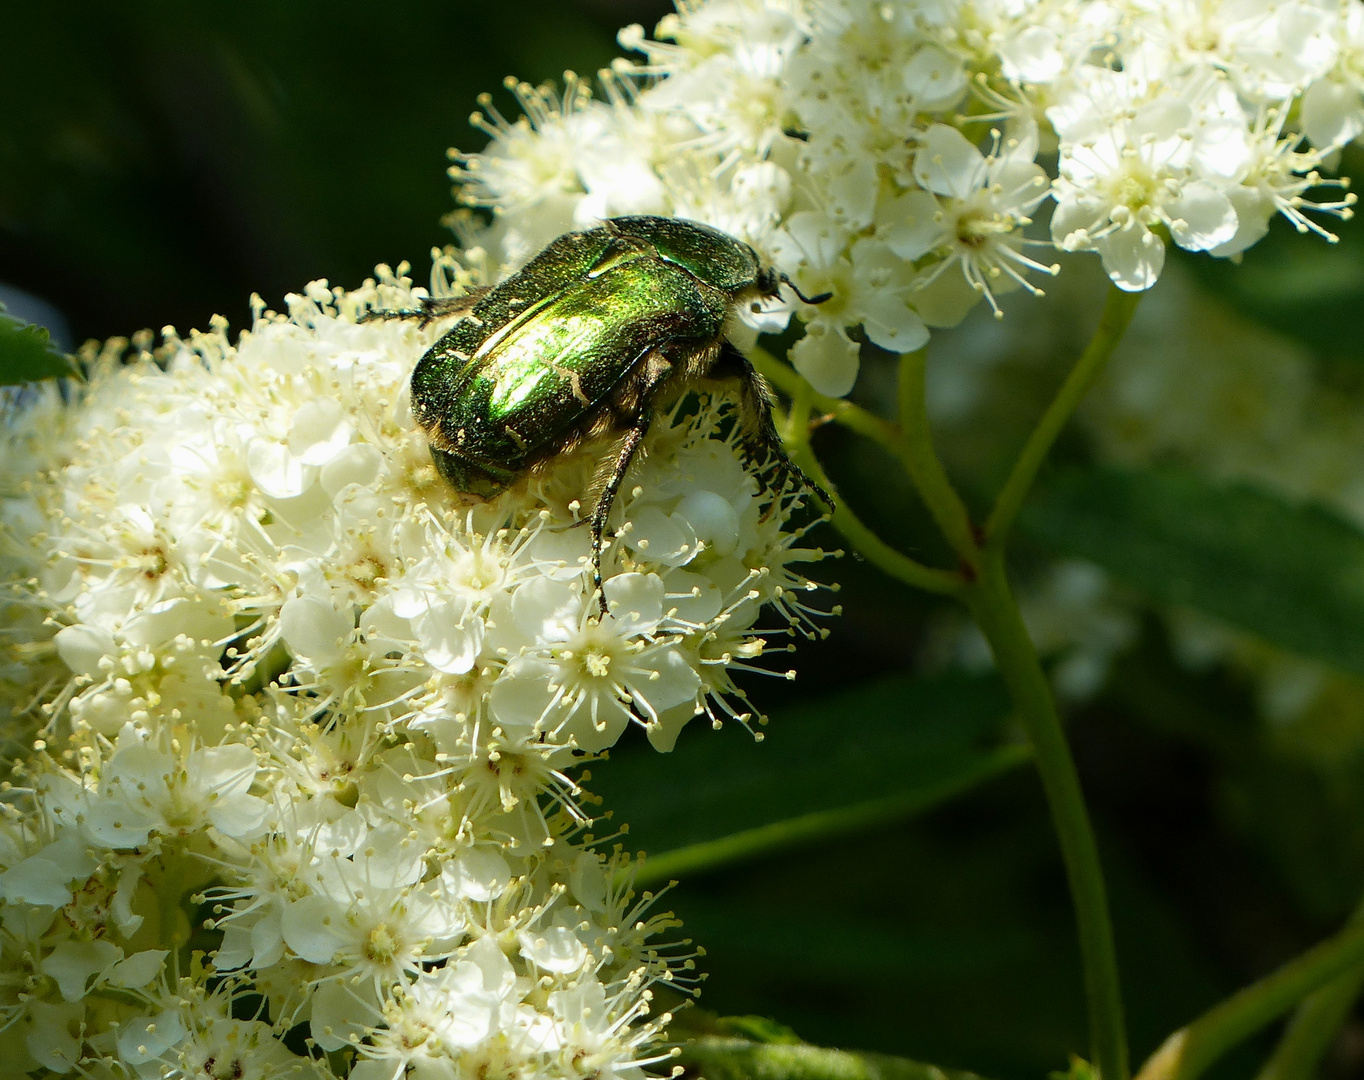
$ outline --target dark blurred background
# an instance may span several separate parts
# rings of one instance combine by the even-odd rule
[[[48,322],[68,346],[149,326],[204,327],[215,313],[242,327],[252,291],[274,304],[315,277],[354,286],[378,263],[409,259],[423,281],[430,248],[450,240],[438,221],[451,207],[445,148],[479,149],[485,138],[466,124],[478,93],[490,89],[511,114],[501,81],[508,73],[533,81],[595,71],[617,54],[613,33],[629,21],[651,25],[670,8],[657,0],[573,0],[389,5],[127,0],[118,4],[4,4],[6,59],[0,67],[0,285],[14,313]],[[691,878],[668,898],[707,953],[706,1009],[771,1016],[815,1042],[901,1053],[1004,1078],[1038,1076],[1085,1047],[1078,964],[1060,863],[1035,778],[1024,767],[918,818]],[[1105,849],[1138,1061],[1174,1026],[1332,929],[1363,886],[1357,823],[1340,818],[1359,807],[1264,748],[1248,688],[1229,675],[1184,673],[1154,620],[1118,665],[1106,692],[1072,720],[1078,755]],[[827,641],[800,645],[798,684],[753,680],[749,689],[775,719],[768,743],[757,747],[742,729],[686,731],[674,757],[660,762],[636,739],[594,770],[608,802],[639,822],[630,842],[656,850],[743,825],[720,799],[709,820],[664,781],[665,772],[750,787],[837,784],[839,777],[782,773],[782,721],[816,732],[836,761],[841,739],[875,757],[889,753],[862,728],[868,706],[845,695],[868,681],[908,678],[932,604],[847,559],[825,575],[842,581],[844,613]],[[1363,264],[1357,229],[1302,296],[1250,297],[1245,306],[1321,335],[1323,321],[1302,305],[1328,300],[1339,321],[1343,294],[1358,299]],[[853,504],[889,506],[884,469],[840,433],[830,431],[822,444]],[[947,722],[957,708],[998,727],[1005,710],[985,679],[943,690]],[[873,522],[925,559],[937,554],[922,517],[881,514]],[[1331,1076],[1364,1076],[1364,1027],[1354,1021],[1332,1054]],[[1273,270],[1280,255],[1271,243],[1247,264]],[[1241,1057],[1223,1075],[1248,1075],[1252,1058]],[[904,703],[893,680],[878,701]],[[921,721],[906,705],[896,724]]]
[[[187,330],[219,312],[240,325],[252,290],[275,302],[315,277],[357,284],[379,262],[407,258],[424,273],[430,246],[450,240],[437,223],[451,206],[445,148],[480,149],[486,138],[466,123],[479,92],[492,89],[509,112],[500,83],[509,73],[535,82],[561,77],[565,67],[591,74],[617,54],[614,31],[633,20],[651,26],[668,8],[656,0],[520,0],[513,4],[455,2],[384,5],[357,3],[134,3],[2,4],[7,52],[0,74],[0,281],[38,294],[63,312],[76,341],[171,323]]]

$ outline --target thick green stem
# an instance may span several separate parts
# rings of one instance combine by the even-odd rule
[[[1043,461],[1065,425],[1126,332],[1142,294],[1125,292],[1112,285],[1108,294],[1098,327],[1086,348],[1027,441],[996,501],[985,527],[985,534],[991,544],[1001,544],[1017,515]]]
[[[965,506],[949,480],[932,444],[927,418],[925,396],[925,372],[926,350],[901,356],[899,375],[899,421],[902,440],[899,457],[936,522],[964,565],[974,572],[978,556],[977,536]]]
[[[1128,1052],[1115,946],[1098,851],[1078,778],[1049,685],[1008,584],[1001,553],[988,551],[980,562],[980,576],[965,598],[990,645],[998,668],[1028,734],[1060,845],[1076,915],[1087,997],[1092,1059],[1104,1080],[1128,1080]]]
[[[1092,1056],[1104,1080],[1127,1080],[1129,1069],[1124,1017],[1115,946],[1098,852],[1078,778],[1050,688],[1007,581],[1002,542],[982,547],[965,507],[946,475],[931,442],[925,406],[925,353],[921,352],[901,357],[898,412],[905,445],[901,459],[939,525],[961,558],[965,574],[975,580],[962,594],[990,644],[999,669],[1030,740],[1061,848],[1076,914],[1087,996]],[[1039,457],[1019,482],[1016,497],[1020,502],[1054,436],[1037,437],[1049,423],[1058,432],[1092,378],[1092,372],[1078,380],[1073,372],[1027,445]],[[1109,298],[1109,309],[1076,368],[1096,367],[1112,350],[1130,318],[1130,304]],[[1110,317],[1115,303],[1128,314],[1118,327]]]
[[[1364,964],[1364,921],[1352,921],[1346,928],[1265,978],[1237,992],[1198,1019],[1171,1035],[1143,1067],[1136,1080],[1193,1080],[1237,1044],[1283,1014],[1314,991]]]

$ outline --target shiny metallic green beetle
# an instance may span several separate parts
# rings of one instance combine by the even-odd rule
[[[421,310],[374,314],[429,319],[455,314],[464,316],[421,357],[411,379],[413,414],[426,433],[440,474],[457,490],[487,498],[587,439],[615,432],[619,437],[602,465],[589,519],[594,582],[603,614],[607,613],[601,578],[602,540],[610,508],[651,420],[652,402],[664,391],[697,378],[732,378],[740,388],[742,422],[751,446],[770,452],[787,472],[814,488],[783,451],[770,416],[771,391],[746,358],[724,338],[725,323],[738,305],[774,297],[788,277],[764,263],[750,246],[712,227],[677,219],[639,216],[605,220],[600,227],[560,236],[518,272],[496,286],[465,297],[425,301]]]

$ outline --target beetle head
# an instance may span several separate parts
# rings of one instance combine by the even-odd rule
[[[806,297],[793,282],[788,275],[771,266],[764,266],[759,269],[756,279],[757,289],[762,296],[779,297],[780,286],[784,284],[790,287],[799,299],[807,304],[818,305],[832,298],[832,292],[825,292],[812,297]]]

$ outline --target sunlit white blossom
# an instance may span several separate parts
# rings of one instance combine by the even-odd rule
[[[5,461],[40,469],[37,480],[0,492],[12,641],[36,737],[14,810],[0,822],[0,981],[30,990],[0,1005],[0,1020],[22,1045],[20,1067],[68,1071],[82,1058],[128,1075],[190,1076],[214,1059],[252,1075],[315,1074],[319,1066],[284,1047],[284,1034],[303,1023],[323,1050],[361,1045],[354,1075],[389,1075],[406,1064],[434,1075],[499,1063],[562,1077],[637,1076],[665,1022],[648,1014],[653,982],[688,978],[654,939],[676,923],[630,898],[628,861],[583,845],[589,799],[574,776],[580,763],[637,725],[655,736],[667,715],[669,735],[715,700],[734,699],[728,715],[749,719],[741,689],[705,670],[717,661],[692,644],[732,616],[736,592],[807,635],[811,609],[791,610],[778,590],[810,585],[794,566],[824,553],[791,545],[801,496],[743,446],[730,401],[714,386],[661,402],[648,448],[614,508],[603,565],[608,616],[596,604],[583,509],[601,447],[587,444],[487,503],[462,496],[440,480],[410,409],[406,380],[441,328],[360,317],[373,309],[412,308],[424,293],[383,267],[377,279],[350,293],[316,282],[233,341],[220,322],[208,333],[87,352],[88,382],[10,411]],[[432,276],[436,288],[473,284],[465,264],[444,260]],[[554,994],[592,985],[591,1016]],[[113,990],[129,1003],[117,1019],[89,1002]],[[43,451],[36,427],[84,433]],[[762,654],[758,631],[739,629],[735,653]],[[232,998],[263,1001],[258,1019],[237,1018]],[[206,929],[191,928],[188,912],[211,906]],[[202,961],[179,952],[193,929]],[[743,585],[773,576],[772,591]]]

